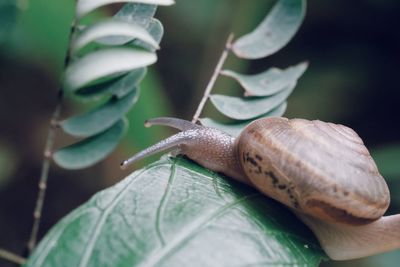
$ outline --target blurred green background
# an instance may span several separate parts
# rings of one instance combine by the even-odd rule
[[[400,88],[398,80],[400,69],[400,2],[395,0],[329,1],[309,0],[306,18],[300,30],[288,46],[267,59],[254,61],[237,60],[232,54],[226,63],[226,68],[246,73],[257,73],[273,66],[284,68],[306,60],[311,64],[290,98],[286,116],[325,120],[348,125],[357,131],[373,154],[381,171],[390,184],[392,201],[389,213],[400,213],[400,129],[399,122]],[[266,14],[273,1],[257,0],[176,0],[176,5],[171,7],[160,7],[156,15],[164,23],[165,31],[157,64],[152,66],[141,87],[141,95],[138,102],[129,113],[130,129],[123,142],[109,158],[93,167],[78,171],[66,171],[52,164],[40,235],[41,237],[64,215],[85,201],[96,192],[115,183],[128,174],[119,170],[119,162],[131,154],[171,133],[168,129],[158,127],[149,129],[143,127],[143,120],[157,116],[173,116],[190,119],[195,110],[229,33],[233,31],[237,37],[252,30]],[[32,213],[36,196],[43,151],[49,120],[54,107],[74,4],[74,0],[37,0],[25,1],[19,1],[15,25],[8,25],[0,31],[0,246],[22,255],[31,229]],[[323,263],[323,266],[397,266],[400,259],[400,251],[352,262],[332,263]],[[229,94],[241,93],[237,84],[225,77],[219,77],[214,92]],[[64,105],[64,116],[81,111],[84,105],[68,100]],[[59,131],[56,146],[60,147],[71,141]],[[207,104],[205,115],[215,118],[220,118],[216,110]],[[99,11],[96,16],[117,11],[118,6]],[[8,263],[0,261],[0,266],[13,266]]]

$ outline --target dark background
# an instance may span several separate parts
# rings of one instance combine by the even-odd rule
[[[287,46],[274,55],[262,60],[250,61],[238,60],[231,53],[225,67],[244,73],[257,73],[273,66],[285,68],[305,60],[311,64],[288,101],[288,110],[285,116],[324,120],[347,125],[355,129],[373,153],[387,150],[396,149],[392,161],[400,162],[400,136],[399,132],[400,76],[400,1],[393,0],[333,1],[309,0],[306,17],[301,29]],[[129,114],[131,124],[129,132],[117,151],[99,165],[80,171],[66,171],[52,164],[51,168],[42,224],[40,232],[41,237],[62,217],[85,201],[97,191],[115,183],[127,174],[118,169],[119,162],[129,155],[170,133],[162,128],[147,129],[142,126],[145,119],[156,116],[173,116],[190,119],[195,110],[229,33],[233,31],[237,37],[252,30],[266,14],[273,1],[251,0],[177,0],[177,5],[170,7],[160,7],[156,15],[164,24],[165,32],[157,64],[152,67],[143,84],[140,99]],[[48,1],[44,0],[32,0],[19,14],[18,21],[7,40],[0,44],[0,246],[22,255],[29,235],[48,123],[55,104],[56,94],[73,8],[73,0]],[[395,266],[400,259],[399,251],[385,256],[369,258],[363,261],[349,262],[328,265]],[[240,88],[228,78],[220,77],[215,88],[215,92],[233,95],[240,93]],[[393,180],[400,177],[388,177],[390,182],[393,201],[390,213],[399,211],[400,183]],[[70,101],[64,104],[64,117],[83,109],[81,104]],[[205,115],[216,118],[220,117],[212,106],[207,105]],[[59,132],[56,148],[70,140]],[[378,161],[378,167],[385,169],[385,161]],[[13,266],[7,263],[0,261],[0,266]],[[101,12],[113,12],[112,8]]]

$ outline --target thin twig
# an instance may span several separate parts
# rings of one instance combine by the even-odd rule
[[[26,259],[9,251],[2,249],[0,249],[0,258],[4,259],[11,262],[15,263],[19,265],[22,265],[26,263]]]
[[[192,122],[195,123],[197,122],[207,100],[216,81],[226,59],[231,48],[231,43],[233,39],[234,35],[230,34],[226,42],[224,50],[220,57],[220,58],[216,66],[212,76],[204,92],[204,94],[195,113],[193,117]]]
[[[42,164],[40,179],[38,185],[39,190],[33,214],[33,223],[29,241],[27,245],[29,254],[31,254],[36,245],[42,214],[43,207],[46,193],[48,179],[52,153],[55,140],[55,132],[58,127],[58,123],[57,123],[61,113],[62,102],[63,98],[63,89],[61,85],[58,93],[56,106],[51,118],[47,137],[43,155],[44,156]],[[65,56],[64,63],[64,68],[68,65],[71,59],[71,40],[76,28],[76,22],[74,19],[70,32],[68,48]]]

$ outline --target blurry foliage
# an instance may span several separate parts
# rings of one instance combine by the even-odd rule
[[[389,158],[395,169],[388,169],[395,174],[400,166],[400,154],[390,147],[400,142],[400,126],[398,122],[400,94],[397,76],[399,71],[400,45],[399,19],[400,2],[395,0],[335,1],[309,0],[306,19],[300,31],[284,51],[263,60],[248,62],[230,58],[226,65],[238,71],[257,73],[271,66],[283,68],[295,62],[306,60],[310,63],[307,73],[300,80],[297,88],[289,99],[287,116],[332,121],[350,126],[357,131],[369,148],[387,147],[390,152],[377,152],[377,164],[382,174],[388,170],[380,158]],[[42,235],[60,218],[99,189],[111,184],[126,173],[117,172],[119,160],[169,134],[161,128],[144,129],[143,122],[146,118],[164,115],[174,115],[188,118],[192,115],[229,31],[233,31],[239,36],[255,27],[271,5],[270,1],[259,0],[222,0],[177,0],[174,8],[158,11],[157,16],[163,21],[166,33],[159,56],[158,65],[149,72],[142,84],[140,100],[128,114],[131,125],[128,133],[115,157],[109,159],[102,165],[78,172],[68,172],[55,168],[51,175],[49,195],[46,201],[44,225],[41,231]],[[26,8],[20,11],[14,29],[7,33],[7,39],[0,41],[0,140],[9,152],[2,152],[8,159],[7,166],[13,166],[6,181],[0,189],[0,225],[1,231],[0,246],[6,246],[19,253],[27,238],[40,163],[45,131],[54,100],[57,81],[60,76],[74,4],[73,0],[31,0]],[[345,262],[326,262],[322,266],[398,266],[400,255],[398,251],[357,261]],[[216,88],[218,93],[239,92],[238,85],[226,78],[219,78]],[[399,176],[389,178],[392,196],[400,196]],[[78,105],[67,104],[65,112],[77,112],[82,108]],[[396,204],[390,213],[399,213],[400,205]],[[210,105],[205,114],[214,114],[215,110]],[[64,137],[60,137],[60,144],[69,140]],[[2,262],[2,266],[12,266]]]
[[[17,0],[1,0],[0,3],[0,44],[7,39],[9,35],[12,31],[15,23],[16,21],[18,10],[18,5]]]

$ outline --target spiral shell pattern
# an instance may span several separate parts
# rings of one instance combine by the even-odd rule
[[[376,165],[360,137],[352,129],[342,125],[317,121],[310,121],[302,119],[270,118],[264,118],[251,123],[242,133],[237,141],[237,151],[244,173],[256,187],[267,195],[283,203],[296,210],[324,220],[330,222],[356,225],[369,223],[381,217],[389,206],[390,196],[386,182],[379,173]]]

